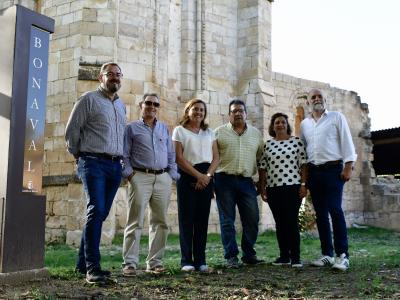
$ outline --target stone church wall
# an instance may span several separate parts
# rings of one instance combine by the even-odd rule
[[[321,88],[328,95],[328,109],[342,111],[348,119],[358,155],[354,177],[345,187],[344,206],[348,225],[364,222],[365,210],[371,208],[377,196],[371,197],[371,184],[374,173],[370,162],[372,145],[368,138],[370,124],[367,105],[362,103],[356,93],[335,88],[326,83],[311,81],[273,72],[271,66],[271,1],[227,0],[212,1],[208,0],[155,0],[151,1],[135,0],[52,0],[30,1],[26,0],[19,3],[55,19],[56,29],[51,38],[49,60],[49,77],[45,137],[44,186],[47,198],[46,219],[46,240],[64,239],[71,244],[78,244],[84,219],[85,204],[81,185],[74,175],[75,169],[73,157],[65,150],[64,130],[71,110],[79,95],[98,86],[97,75],[101,64],[108,61],[116,61],[121,66],[124,76],[119,94],[126,104],[128,121],[136,120],[139,116],[138,103],[145,92],[157,92],[161,98],[160,119],[168,125],[171,131],[176,126],[184,105],[191,97],[198,97],[207,102],[210,128],[215,128],[228,120],[228,103],[233,97],[244,99],[248,107],[248,121],[263,132],[265,140],[269,138],[267,130],[271,115],[278,111],[287,113],[294,128],[298,128],[300,120],[307,114],[304,97],[308,90],[313,87]],[[122,232],[126,221],[127,193],[127,183],[122,182],[103,230],[102,242],[109,243],[116,232]],[[259,200],[260,208],[260,231],[273,227],[274,223],[268,205]],[[178,232],[176,194],[174,185],[169,212],[169,224],[172,232]],[[211,210],[209,232],[219,232],[217,208],[213,199]],[[13,1],[4,1],[3,8],[11,5]],[[369,220],[373,219],[371,212]]]
[[[68,242],[76,243],[83,222],[84,202],[80,185],[73,180],[74,164],[73,157],[65,151],[64,132],[69,113],[78,96],[84,91],[96,89],[98,68],[102,62],[116,60],[125,74],[119,94],[126,104],[128,121],[139,118],[138,103],[145,92],[157,92],[161,97],[160,119],[168,124],[171,130],[175,127],[186,101],[194,96],[202,98],[208,105],[210,126],[214,128],[227,121],[227,106],[232,97],[239,96],[248,102],[249,122],[262,130],[264,98],[271,97],[271,88],[267,83],[271,78],[270,64],[259,60],[260,55],[270,58],[269,31],[270,2],[266,1],[260,8],[256,2],[242,1],[220,1],[216,3],[208,1],[77,1],[44,1],[43,12],[56,20],[56,31],[52,38],[50,54],[48,105],[44,173],[47,179],[46,191],[48,200],[47,211],[47,240],[63,237],[66,233]],[[117,231],[122,231],[126,220],[127,185],[123,182],[110,215],[111,222],[105,226],[105,232],[109,226]],[[172,232],[178,232],[176,196],[174,191],[169,212],[170,227]],[[217,208],[213,200],[209,231],[215,232],[219,231]],[[270,221],[260,223],[262,229],[272,226],[272,218],[264,204],[261,211]],[[103,233],[103,239],[107,241],[107,235]],[[238,88],[239,81],[243,86]]]

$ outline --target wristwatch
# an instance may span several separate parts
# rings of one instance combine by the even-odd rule
[[[207,173],[206,176],[211,178],[212,177],[213,177],[211,173]]]
[[[301,186],[306,186],[306,184],[307,183],[303,182],[302,181]]]

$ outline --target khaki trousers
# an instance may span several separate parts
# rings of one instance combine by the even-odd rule
[[[157,266],[162,266],[162,259],[164,255],[168,233],[167,216],[168,207],[170,200],[172,179],[168,173],[157,175],[140,172],[136,172],[130,181],[129,188],[129,193],[127,223],[124,231],[123,250],[123,266],[129,265],[138,268],[139,262],[139,258],[140,240],[143,228],[145,213],[148,204],[150,208],[149,215],[149,251],[146,260],[147,268],[153,268]]]

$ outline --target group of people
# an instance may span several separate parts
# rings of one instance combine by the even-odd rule
[[[257,256],[254,248],[258,234],[259,213],[257,194],[270,205],[276,224],[276,232],[280,254],[273,264],[301,267],[298,216],[302,199],[310,191],[317,218],[317,225],[321,243],[322,256],[311,264],[317,266],[328,265],[344,271],[349,267],[349,259],[346,224],[341,204],[344,183],[350,179],[356,156],[348,125],[342,113],[326,111],[326,102],[321,91],[316,89],[311,90],[307,101],[312,108],[312,114],[301,122],[301,137],[294,137],[286,115],[282,113],[273,114],[268,131],[272,138],[264,143],[261,132],[246,121],[247,113],[245,102],[238,99],[231,100],[228,107],[229,122],[212,131],[205,121],[207,116],[207,104],[198,98],[187,102],[178,126],[170,134],[167,126],[156,118],[161,103],[158,94],[146,93],[140,103],[141,119],[126,124],[126,108],[116,92],[121,88],[122,70],[116,63],[106,63],[101,68],[99,76],[100,85],[97,90],[83,94],[75,104],[66,127],[66,139],[68,151],[76,158],[77,173],[83,184],[87,202],[86,215],[76,269],[85,275],[88,283],[103,282],[111,273],[101,268],[99,247],[102,225],[108,214],[122,177],[126,178],[129,183],[127,222],[124,233],[122,254],[123,258],[122,271],[124,276],[135,276],[139,265],[140,241],[146,210],[149,206],[149,247],[146,262],[146,272],[164,273],[163,260],[168,232],[167,212],[170,200],[172,180],[176,181],[182,271],[207,271],[206,254],[207,232],[211,201],[215,194],[220,219],[221,237],[227,267],[238,268],[240,264],[235,225],[237,206],[242,226],[241,248],[242,252],[241,262],[252,265],[263,263]],[[258,172],[259,181],[256,185],[252,178]],[[332,219],[334,244],[328,216]]]

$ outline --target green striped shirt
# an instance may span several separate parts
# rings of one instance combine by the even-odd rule
[[[215,132],[220,158],[220,163],[216,173],[223,172],[232,175],[240,175],[246,177],[250,177],[256,174],[257,170],[257,161],[261,156],[263,149],[263,140],[260,131],[256,128],[248,124],[246,129],[243,134],[240,135],[234,131],[231,123],[227,123],[217,128]]]

